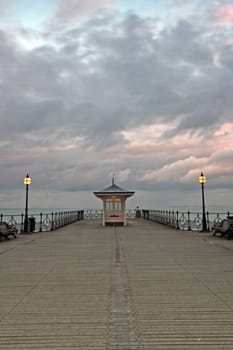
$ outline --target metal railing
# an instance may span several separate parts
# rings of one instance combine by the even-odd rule
[[[85,209],[84,212],[84,219],[90,219],[88,220],[98,219],[102,219],[103,215],[103,210],[101,209]],[[126,209],[126,218],[134,218],[135,216],[135,209]]]
[[[86,210],[63,211],[59,211],[48,213],[42,213],[44,212],[30,214],[28,218],[28,232],[35,232],[50,231],[55,230],[64,226],[75,222],[83,219],[87,220],[102,219],[103,215],[103,209],[84,209]],[[15,227],[19,232],[24,233],[24,226],[25,214],[6,214],[0,213],[0,223],[6,222],[8,224],[12,227]],[[135,209],[126,209],[126,218],[135,218]]]
[[[29,232],[33,232],[52,231],[80,220],[84,219],[84,210],[76,210],[74,211],[63,211],[47,213],[39,213],[31,214],[28,218],[28,224]],[[24,230],[24,225],[25,215],[23,214],[7,215],[9,214],[0,214],[0,223],[6,222],[8,224],[12,227],[15,227],[21,234]]]
[[[202,231],[202,214],[197,212],[192,212],[188,211],[186,212],[166,210],[152,210],[142,209],[142,217],[145,219],[169,226],[176,229]],[[232,215],[229,211],[224,213],[222,212],[217,213],[215,212],[207,212],[206,214],[207,226],[207,230],[210,232],[214,224],[218,224],[226,217]]]
[[[28,224],[29,232],[35,232],[50,231],[58,229],[62,227],[83,219],[87,220],[102,219],[103,214],[103,210],[99,209],[87,209],[83,210],[63,211],[46,213],[39,213],[31,214],[28,219]],[[197,212],[186,211],[159,210],[141,209],[142,218],[172,227],[176,229],[201,231],[202,227],[202,214]],[[24,222],[25,218],[24,214],[0,214],[0,223],[5,222],[11,226],[16,228],[19,232],[23,232],[24,228]],[[207,229],[211,230],[214,224],[220,224],[225,217],[232,215],[229,211],[227,212],[206,212],[207,225]],[[126,218],[136,218],[136,209],[126,209]]]

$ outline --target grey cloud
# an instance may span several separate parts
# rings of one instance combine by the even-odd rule
[[[165,29],[160,41],[160,53],[164,56],[165,60],[176,62],[179,64],[186,63],[195,67],[200,65],[203,68],[211,64],[212,60],[212,53],[210,47],[206,46],[202,38],[203,28],[193,26],[193,24],[184,20],[180,20],[174,28]]]
[[[69,3],[65,0],[60,0],[57,8],[50,21],[50,25],[54,28],[62,27],[64,24],[68,25],[74,23],[78,20],[79,22],[93,15],[98,14],[99,11],[102,12],[107,9],[111,9],[115,2],[115,0],[94,0],[96,1],[88,0],[69,0]]]
[[[116,28],[121,29],[121,35],[116,35],[111,31],[103,29],[97,32],[89,30],[86,43],[92,50],[86,54],[87,63],[83,63],[82,58],[74,54],[75,50],[57,51],[53,48],[45,47],[23,54],[20,59],[15,57],[15,53],[7,53],[10,64],[17,67],[13,75],[5,66],[5,81],[15,96],[21,97],[21,105],[27,107],[25,112],[15,103],[20,120],[25,114],[25,122],[30,130],[30,125],[27,121],[28,116],[32,115],[36,118],[46,119],[48,124],[54,120],[61,121],[68,116],[91,138],[95,132],[98,136],[98,129],[101,135],[105,124],[109,135],[114,132],[141,122],[141,116],[144,116],[144,123],[149,123],[160,117],[167,119],[174,118],[180,114],[187,114],[187,119],[180,125],[181,129],[186,127],[206,126],[206,120],[202,117],[206,114],[207,118],[211,111],[210,106],[214,109],[213,101],[219,93],[220,100],[224,85],[224,74],[221,81],[221,73],[219,69],[213,66],[211,49],[208,42],[203,41],[200,30],[196,30],[191,23],[181,22],[172,31],[161,33],[160,39],[154,39],[148,23],[135,15],[131,15],[122,22],[115,24]],[[65,47],[75,48],[76,44],[72,31],[70,42],[67,31]],[[204,106],[196,117],[197,122],[189,123],[194,114],[191,109],[196,109],[197,104]],[[192,76],[195,67],[200,70],[200,77],[196,78]],[[69,75],[67,79],[58,78],[63,71]],[[211,116],[213,124],[219,116]],[[222,80],[221,89],[217,89]],[[12,109],[9,114],[14,115]]]
[[[125,152],[123,147],[127,141],[123,138],[121,131],[133,128],[158,122],[172,123],[176,121],[178,125],[172,132],[162,134],[163,139],[171,140],[175,134],[181,134],[187,130],[195,131],[200,130],[207,138],[212,132],[213,128],[222,121],[232,120],[233,102],[231,96],[233,81],[232,47],[223,44],[219,32],[208,37],[206,29],[190,21],[181,21],[175,26],[161,32],[159,36],[155,36],[152,21],[130,14],[124,18],[111,14],[104,13],[102,22],[98,16],[85,23],[51,35],[50,40],[56,38],[56,43],[25,51],[19,48],[4,31],[0,34],[0,86],[2,97],[0,104],[1,133],[1,141],[10,142],[1,145],[8,158],[0,160],[0,164],[6,164],[11,173],[10,182],[18,186],[17,177],[23,175],[24,169],[30,169],[39,188],[46,187],[70,190],[102,187],[106,173],[111,173],[116,165],[112,159],[104,159],[103,151],[117,147],[118,153]],[[117,166],[120,172],[129,167],[132,173],[129,182],[125,181],[127,185],[149,190],[151,185],[141,181],[145,169],[158,169],[178,157],[175,152],[171,154],[161,154],[153,158],[145,154],[141,159],[133,158],[117,160]],[[60,145],[61,140],[74,147],[67,151],[55,150],[50,146]],[[24,149],[36,149],[34,154],[28,153],[22,158],[17,152],[17,147],[22,153]],[[215,65],[213,57],[216,51],[220,56],[220,65]],[[170,187],[185,188],[191,185],[169,183]],[[4,187],[7,171],[3,170],[0,186]],[[167,183],[156,183],[159,189],[167,188]],[[40,147],[49,150],[40,156]],[[17,154],[10,165],[9,160],[14,153]],[[81,138],[80,144],[73,140],[77,137]],[[45,180],[50,179],[49,185]],[[214,35],[217,40],[212,41]]]

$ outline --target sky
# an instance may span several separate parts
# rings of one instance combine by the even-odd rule
[[[133,209],[137,205],[143,208],[170,209],[180,206],[201,206],[201,189],[198,178],[202,171],[206,175],[205,194],[207,208],[216,205],[233,209],[233,0],[43,0],[33,2],[29,0],[0,0],[0,145],[1,149],[0,166],[0,208],[24,208],[25,190],[23,179],[28,173],[32,179],[29,192],[29,206],[35,208],[101,208],[101,201],[92,194],[110,185],[114,172],[116,185],[136,192],[128,201],[128,207]]]

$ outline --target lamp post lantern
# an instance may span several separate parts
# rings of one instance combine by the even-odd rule
[[[24,177],[24,182],[26,189],[26,197],[25,210],[24,227],[24,232],[28,232],[28,197],[29,185],[30,185],[32,181],[28,174],[27,174],[25,178]]]
[[[206,179],[206,175],[205,177],[202,171],[201,174],[198,179],[199,183],[201,184],[202,192],[202,231],[208,231],[207,227],[206,214],[205,209],[205,205],[204,188],[204,184],[205,184],[207,180]]]

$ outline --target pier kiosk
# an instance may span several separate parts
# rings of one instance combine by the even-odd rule
[[[114,181],[114,176],[112,180],[112,185],[101,191],[94,192],[94,195],[99,198],[103,200],[103,226],[110,225],[119,225],[126,226],[126,199],[132,196],[135,192],[125,190],[116,185]]]

